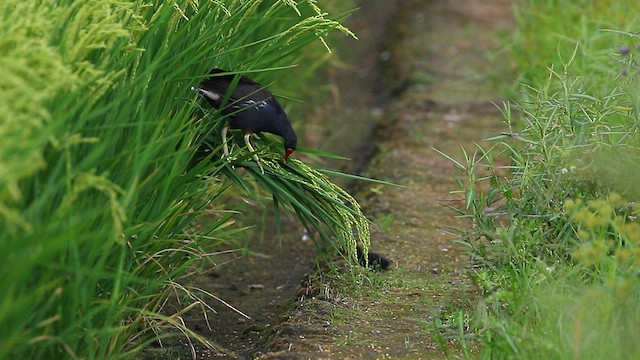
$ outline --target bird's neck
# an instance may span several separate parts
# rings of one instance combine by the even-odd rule
[[[286,147],[296,148],[297,142],[297,136],[288,119],[284,119],[287,121],[277,122],[278,131],[277,132],[283,137]]]

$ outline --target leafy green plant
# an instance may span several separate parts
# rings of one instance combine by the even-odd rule
[[[632,327],[639,314],[632,303],[637,302],[635,251],[635,209],[629,204],[637,199],[638,112],[637,61],[637,34],[626,31],[613,31],[601,15],[609,13],[611,22],[621,21],[623,30],[636,25],[637,17],[628,18],[616,4],[591,17],[584,17],[582,4],[567,2],[534,3],[525,1],[520,4],[518,34],[528,40],[515,43],[514,59],[521,72],[523,88],[517,100],[504,105],[503,111],[508,131],[492,138],[489,147],[480,147],[473,153],[463,153],[463,161],[446,154],[461,172],[458,193],[465,197],[465,207],[456,211],[472,221],[472,229],[463,233],[459,241],[467,247],[476,267],[472,276],[485,296],[475,313],[476,334],[485,344],[481,358],[598,358],[604,356],[622,358],[639,352],[627,333],[618,333],[614,342],[607,334],[614,329]],[[541,36],[540,28],[545,32],[557,32],[556,36]],[[556,14],[561,14],[566,21],[558,21]],[[604,6],[597,1],[587,6]]]

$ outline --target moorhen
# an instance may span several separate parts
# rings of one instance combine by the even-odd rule
[[[270,91],[263,86],[246,76],[239,75],[220,69],[215,68],[209,72],[210,77],[203,80],[198,88],[190,88],[197,92],[215,108],[221,111],[223,115],[227,116],[229,125],[224,127],[222,133],[224,157],[229,155],[226,139],[226,135],[228,128],[241,130],[245,133],[244,140],[250,152],[255,152],[249,141],[251,133],[266,132],[281,136],[284,140],[284,158],[286,162],[290,155],[295,151],[297,144],[297,137],[283,108]]]

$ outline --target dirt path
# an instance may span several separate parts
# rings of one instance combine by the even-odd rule
[[[201,311],[193,311],[184,318],[190,327],[242,358],[264,357],[277,359],[410,358],[441,359],[445,348],[452,356],[463,350],[449,339],[453,332],[457,310],[474,305],[475,292],[466,274],[468,268],[461,249],[454,244],[450,228],[465,226],[440,204],[460,205],[459,199],[448,194],[456,188],[452,163],[436,153],[432,147],[457,156],[461,145],[473,151],[473,144],[497,132],[501,117],[492,102],[501,103],[494,86],[496,79],[504,82],[503,65],[489,62],[486,55],[495,49],[494,31],[508,28],[512,2],[505,0],[390,0],[378,2],[364,0],[349,24],[361,38],[357,46],[347,45],[341,51],[352,60],[350,67],[331,75],[336,84],[332,105],[322,111],[324,122],[318,133],[325,149],[355,155],[355,168],[342,169],[401,184],[408,188],[364,186],[357,193],[366,213],[377,225],[372,232],[373,249],[394,258],[397,267],[391,271],[369,275],[363,284],[355,286],[347,272],[317,273],[300,290],[300,278],[315,271],[313,243],[300,241],[301,227],[292,222],[283,232],[282,245],[271,235],[251,247],[251,251],[271,255],[267,257],[241,257],[236,252],[218,257],[219,268],[193,278],[192,285],[214,294],[250,317],[246,318],[213,298],[206,302],[218,313],[209,315],[210,331]],[[191,358],[191,351],[182,339],[145,352],[144,359],[168,359]],[[197,359],[213,358],[218,355],[196,345]],[[275,233],[267,220],[257,224],[256,231],[265,234]],[[348,123],[349,131],[328,131]],[[283,305],[297,298],[283,314]],[[433,325],[437,320],[444,325],[437,331]]]
[[[448,340],[455,331],[456,310],[473,306],[475,295],[473,287],[466,275],[468,268],[462,249],[454,244],[449,228],[464,226],[441,203],[462,206],[459,199],[448,194],[456,188],[453,164],[435,152],[433,148],[458,156],[462,145],[473,152],[474,145],[499,131],[501,115],[492,102],[501,103],[493,85],[494,76],[504,76],[487,59],[487,52],[495,50],[494,32],[509,26],[510,0],[481,1],[449,0],[445,1],[401,0],[391,48],[388,53],[393,86],[399,94],[386,107],[376,155],[365,175],[406,185],[408,189],[371,187],[361,190],[359,198],[363,201],[367,213],[378,226],[372,233],[373,248],[394,258],[398,266],[395,270],[370,276],[370,284],[356,290],[334,273],[315,277],[310,298],[297,302],[288,315],[289,320],[277,326],[277,335],[272,343],[272,353],[266,357],[299,359],[310,358],[424,358],[438,359],[464,350]],[[438,319],[444,326],[436,331],[433,325]]]

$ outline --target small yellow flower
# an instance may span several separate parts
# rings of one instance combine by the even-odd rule
[[[587,242],[591,239],[591,234],[590,232],[583,229],[581,229],[577,231],[577,235],[578,237],[581,241],[586,243]]]
[[[601,257],[606,255],[609,250],[609,246],[605,245],[605,243],[601,241],[597,241],[599,242],[595,242],[593,245],[594,250],[598,257]]]
[[[584,208],[581,208],[573,214],[573,221],[574,221],[581,224],[586,224],[588,218],[592,215],[588,209]]]
[[[585,225],[590,228],[595,229],[601,228],[607,226],[609,222],[609,217],[605,217],[600,215],[599,213],[597,214],[593,213],[589,213],[585,222]]]
[[[640,266],[640,248],[639,248],[630,249],[634,259],[634,265],[636,266]]]
[[[640,243],[640,224],[633,222],[628,223],[624,224],[620,227],[620,234],[626,239],[630,242],[634,244]]]
[[[574,252],[573,256],[585,265],[588,266],[594,265],[598,261],[600,256],[592,244],[584,246]]]
[[[616,296],[620,299],[624,299],[628,298],[631,293],[631,285],[628,280],[624,280],[620,281],[616,284],[614,290],[615,288]]]
[[[616,252],[614,257],[617,263],[621,265],[626,263],[632,256],[632,252],[629,250],[625,249],[621,249],[617,251]]]
[[[604,200],[599,199],[597,200],[593,200],[589,202],[589,207],[596,213],[602,217],[606,218],[610,218],[614,211],[612,207],[608,202]]]
[[[607,200],[610,205],[615,208],[617,207],[621,207],[625,205],[626,205],[626,201],[617,193],[611,193],[608,198]]]
[[[588,202],[587,206],[593,214],[598,216],[598,218],[602,218],[607,220],[607,223],[614,213],[614,209],[607,201],[600,199],[595,199]]]
[[[629,281],[621,279],[614,282],[614,283],[609,286],[613,290],[615,295],[620,299],[624,299],[628,298],[631,293],[631,285]]]

